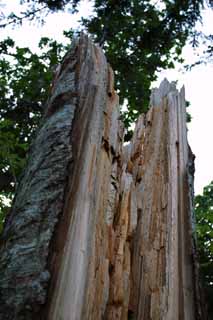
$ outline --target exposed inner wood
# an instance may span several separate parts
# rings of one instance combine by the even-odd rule
[[[136,124],[132,140],[128,145],[123,145],[124,129],[120,117],[118,96],[114,89],[114,75],[101,49],[93,44],[86,36],[82,35],[72,46],[59,69],[53,84],[51,95],[40,130],[31,148],[31,154],[11,211],[6,223],[0,247],[0,319],[9,320],[35,319],[62,320],[113,320],[117,319],[156,320],[185,320],[204,319],[200,299],[192,224],[193,214],[193,169],[193,157],[187,142],[187,134],[184,89],[179,92],[173,83],[164,80],[158,89],[152,91],[149,114],[140,116]]]

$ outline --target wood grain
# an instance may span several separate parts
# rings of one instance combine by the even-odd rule
[[[31,148],[29,160],[10,213],[6,222],[0,249],[0,319],[9,320],[35,319],[52,320],[125,320],[129,319],[142,320],[185,320],[204,319],[201,303],[193,225],[193,156],[187,142],[186,118],[184,88],[179,93],[174,84],[164,80],[158,89],[152,90],[149,113],[139,116],[130,144],[123,146],[124,130],[120,117],[118,96],[114,89],[114,76],[101,48],[95,46],[87,36],[83,35],[74,41],[72,47],[65,57],[56,75],[46,112],[37,136]]]

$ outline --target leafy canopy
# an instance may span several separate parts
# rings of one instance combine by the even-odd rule
[[[209,319],[213,319],[213,180],[209,185],[205,187],[203,191],[203,195],[199,195],[195,197],[195,206],[196,224],[197,238],[198,242],[199,258],[202,280],[204,287],[208,304]]]
[[[181,53],[183,47],[188,37],[193,34],[194,28],[196,21],[200,19],[200,12],[203,1],[162,1],[159,7],[151,1],[145,0],[139,1],[132,0],[118,1],[104,1],[96,0],[94,6],[95,16],[91,18],[82,19],[83,24],[93,37],[95,41],[102,44],[108,59],[116,75],[116,86],[119,92],[121,104],[126,100],[128,106],[128,110],[124,116],[124,121],[127,126],[136,119],[141,112],[147,111],[149,102],[150,90],[150,85],[156,78],[156,71],[163,69],[174,67],[174,61],[182,62]]]
[[[196,22],[201,19],[201,9],[203,5],[203,0],[162,0],[157,2],[148,0],[125,0],[121,1],[109,0],[98,0],[93,1],[94,15],[86,18],[82,17],[81,23],[82,27],[88,31],[95,41],[102,45],[106,53],[108,60],[115,72],[116,76],[116,87],[119,92],[121,105],[125,101],[129,110],[123,116],[126,126],[129,126],[138,116],[142,112],[147,111],[149,102],[150,91],[149,90],[151,84],[156,78],[156,71],[163,69],[174,67],[174,61],[182,62],[181,53],[183,47],[189,37],[194,35]],[[55,11],[67,8],[73,12],[77,10],[81,0],[22,0],[21,3],[27,3],[29,8],[25,13],[36,13],[31,18],[38,16],[37,10],[44,10]],[[9,22],[13,21],[18,22],[22,21],[21,17],[11,16]]]

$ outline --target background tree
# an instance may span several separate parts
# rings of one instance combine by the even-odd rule
[[[203,194],[195,197],[195,203],[196,225],[199,254],[199,258],[202,280],[203,286],[204,284],[205,294],[208,304],[209,319],[213,319],[213,181],[203,189]]]
[[[109,61],[115,71],[116,77],[116,85],[119,92],[121,103],[122,104],[125,98],[128,105],[128,110],[124,116],[124,121],[127,126],[136,119],[141,112],[146,112],[148,108],[150,92],[150,85],[156,78],[156,71],[169,68],[173,68],[175,61],[183,62],[181,55],[181,51],[188,38],[194,36],[195,28],[195,24],[201,17],[201,9],[204,1],[161,1],[158,7],[150,1],[95,1],[94,8],[95,16],[87,19],[81,19],[89,33],[93,35],[94,40],[102,45],[105,51]]]
[[[150,85],[156,78],[156,71],[174,67],[174,61],[182,62],[181,53],[183,47],[189,37],[195,37],[195,25],[197,21],[201,20],[201,10],[203,6],[203,0],[193,0],[181,1],[163,0],[156,3],[146,0],[104,1],[96,0],[93,5],[94,15],[88,18],[82,17],[82,27],[86,29],[93,38],[94,41],[102,45],[109,61],[116,75],[116,87],[119,92],[121,105],[125,101],[129,110],[122,115],[126,126],[129,126],[131,122],[135,121],[140,113],[147,111],[149,102],[150,90]],[[80,0],[22,0],[21,3],[28,3],[29,10],[32,14],[31,19],[41,15],[36,10],[45,10],[49,9],[50,12],[67,8],[72,12],[77,11]],[[13,14],[9,18],[8,22],[21,22],[22,18]]]

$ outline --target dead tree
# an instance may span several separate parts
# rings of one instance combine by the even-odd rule
[[[70,50],[65,57],[56,75],[45,115],[31,148],[27,165],[1,238],[0,257],[0,320],[44,319],[53,320],[113,320],[117,319],[156,320],[185,320],[204,319],[199,286],[193,230],[193,157],[187,142],[186,119],[184,89],[179,92],[174,85],[165,80],[152,92],[149,112],[138,119],[131,142],[127,145],[123,145],[124,130],[119,111],[119,99],[113,87],[113,73],[101,49],[93,44],[87,36],[82,35],[79,39],[74,41]]]

